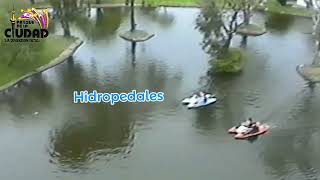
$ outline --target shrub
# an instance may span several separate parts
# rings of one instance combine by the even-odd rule
[[[210,73],[237,73],[241,71],[243,67],[244,61],[244,59],[242,51],[237,49],[229,49],[227,52],[216,59],[214,59],[210,60],[211,68]]]

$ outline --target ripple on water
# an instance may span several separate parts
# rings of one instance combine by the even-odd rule
[[[86,174],[99,170],[95,165],[100,163],[107,164],[112,161],[115,160],[120,160],[128,158],[130,156],[131,150],[133,146],[133,142],[127,147],[122,147],[111,149],[92,150],[86,154],[71,159],[64,157],[60,154],[51,150],[49,162],[54,165],[56,166],[56,172],[77,173],[82,173]],[[72,154],[72,151],[68,152]]]
[[[246,92],[245,99],[246,104],[251,105],[256,105],[261,96],[261,92],[260,92],[256,90],[257,91],[250,91]]]

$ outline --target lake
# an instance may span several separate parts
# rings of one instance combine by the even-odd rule
[[[1,179],[12,180],[60,179],[67,180],[91,179],[96,180],[110,179],[115,180],[193,180],[197,179],[206,180],[256,179],[263,180],[315,180],[320,178],[320,120],[320,92],[316,89],[310,89],[296,72],[296,65],[313,62],[313,46],[310,19],[271,14],[255,14],[253,22],[267,27],[267,34],[257,37],[249,37],[245,49],[247,58],[246,65],[242,73],[232,76],[208,76],[210,55],[202,49],[203,34],[195,28],[195,19],[201,10],[190,8],[181,8],[137,9],[136,14],[137,27],[157,35],[147,42],[137,44],[135,55],[132,55],[131,44],[120,38],[118,34],[129,29],[129,10],[125,8],[107,8],[105,9],[91,9],[89,18],[84,11],[83,16],[66,18],[71,35],[81,37],[85,41],[73,57],[64,63],[41,74],[28,79],[17,88],[11,88],[9,92],[0,96],[0,155],[2,162],[0,166]],[[73,90],[97,90],[101,92],[129,92],[133,89],[165,92],[165,101],[160,103],[118,103],[114,106],[103,104],[72,104],[72,94]],[[226,132],[229,128],[249,117],[268,123],[272,127],[271,132],[252,141],[236,141]],[[218,100],[216,104],[200,109],[189,110],[179,102],[184,98],[199,90],[207,91],[217,95]],[[52,32],[62,35],[66,32],[57,19],[52,22]],[[241,36],[235,36],[232,47],[239,47],[241,43]]]

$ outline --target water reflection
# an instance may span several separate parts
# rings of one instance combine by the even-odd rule
[[[245,103],[245,99],[247,94],[245,89],[240,90],[236,82],[237,81],[241,81],[241,78],[232,76],[226,76],[224,77],[215,77],[214,80],[216,92],[220,98],[220,105],[217,113],[219,113],[221,117],[219,117],[222,123],[224,129],[228,129],[233,126],[238,124],[242,121],[247,118],[246,116],[245,109],[247,106]],[[250,88],[249,86],[248,89]]]
[[[50,132],[50,145],[48,149],[52,162],[65,171],[72,171],[76,172],[88,169],[96,162],[107,162],[118,158],[121,159],[129,156],[134,144],[134,139],[136,131],[140,127],[144,128],[152,122],[151,117],[156,113],[170,109],[176,105],[171,102],[176,100],[176,89],[180,86],[182,78],[180,73],[169,74],[167,65],[154,57],[146,51],[140,51],[140,48],[130,49],[129,50],[129,55],[125,54],[126,59],[121,58],[122,62],[117,68],[103,68],[104,61],[98,56],[94,55],[89,59],[80,57],[72,57],[62,66],[54,68],[58,76],[59,86],[58,90],[64,105],[69,108],[64,110],[60,121],[63,123]],[[143,91],[148,88],[151,91],[162,91],[169,100],[163,103],[145,103],[139,104],[123,103],[119,103],[112,107],[110,105],[100,104],[75,105],[71,103],[71,95],[74,90],[96,90],[100,92],[127,92],[132,90]],[[140,59],[138,63],[134,66],[129,62],[134,58]],[[90,51],[90,47],[85,46],[81,48],[83,52]]]
[[[67,1],[62,1],[58,3],[57,1],[52,1],[50,2],[53,7],[53,11],[52,16],[53,20],[51,21],[53,32],[56,30],[56,24],[58,23],[62,26],[64,36],[68,36],[75,35],[76,32],[71,32],[71,26],[76,26],[78,31],[79,29],[88,40],[94,41],[101,40],[110,40],[119,28],[123,21],[128,17],[129,13],[129,7],[102,8],[87,8],[80,6],[79,8],[75,3],[71,3]],[[164,9],[154,8],[145,7],[138,10],[139,15],[158,24],[162,27],[169,27],[174,21],[174,16],[167,11],[165,7]]]
[[[156,107],[168,109],[176,105],[171,103],[176,101],[176,93],[175,89],[181,86],[182,77],[182,73],[178,71],[173,73],[173,74],[169,72],[169,68],[167,64],[156,58],[152,56],[146,51],[145,52],[141,46],[142,44],[139,46],[129,48],[132,54],[126,54],[126,61],[122,65],[119,72],[118,78],[121,79],[121,82],[117,82],[119,91],[129,91],[135,89],[142,91],[148,89],[151,91],[164,92],[167,100],[161,103],[150,103],[135,105],[130,108],[144,109],[144,112],[152,112],[152,109]],[[138,59],[139,62],[135,63],[127,63],[134,59]]]
[[[67,37],[71,36],[70,28],[70,24],[72,21],[73,20],[77,20],[80,13],[78,12],[82,11],[82,9],[77,7],[77,1],[72,1],[74,0],[69,1],[67,0],[57,1],[51,0],[48,2],[52,5],[53,9],[53,17],[59,21],[63,30],[63,35]]]
[[[242,38],[241,42],[240,43],[240,47],[245,48],[247,47],[248,37],[247,35],[243,35]]]
[[[153,22],[157,22],[161,27],[166,28],[170,27],[174,22],[175,19],[174,15],[173,15],[168,12],[166,7],[159,8],[147,7],[142,7],[139,12],[143,15],[143,17]]]
[[[294,16],[286,15],[275,13],[267,13],[265,25],[268,29],[273,31],[274,33],[278,33],[282,34],[287,33],[290,28],[293,24],[295,20]]]
[[[213,130],[217,128],[216,116],[215,109],[214,105],[206,107],[205,108],[199,109],[196,112],[196,116],[195,127],[197,130],[201,130],[202,132],[209,133]]]
[[[117,110],[113,110],[102,104],[91,105],[83,112],[75,109],[66,113],[64,118],[67,120],[63,126],[54,130],[50,134],[50,143],[51,143],[49,151],[52,162],[57,163],[65,170],[78,171],[79,169],[86,168],[92,163],[98,160],[107,161],[115,155],[120,155],[123,159],[128,154],[129,154],[133,145],[134,134],[132,130],[133,126],[131,116],[126,107],[118,107]],[[77,112],[79,114],[72,117],[73,112]],[[85,107],[73,107],[81,109]]]
[[[9,92],[1,94],[0,97],[0,103],[6,104],[9,108],[11,113],[18,117],[28,116],[32,114],[40,109],[50,109],[52,106],[53,90],[50,84],[48,84],[45,76],[41,74],[38,74],[25,81],[21,82],[16,86],[11,88]],[[25,104],[25,101],[29,103],[27,107]]]
[[[131,51],[132,61],[135,65],[136,55],[136,49],[137,43],[135,42],[131,42]]]
[[[56,69],[57,72],[58,70],[59,79],[61,82],[61,86],[64,88],[59,88],[60,91],[62,91],[61,95],[68,95],[67,100],[71,100],[71,93],[74,91],[78,91],[92,87],[88,90],[92,90],[98,86],[96,84],[94,87],[93,81],[91,81],[85,73],[84,68],[79,62],[75,62],[74,58],[70,57],[67,61],[65,66],[61,66]]]
[[[121,23],[123,18],[128,14],[126,8],[127,7],[119,8],[87,8],[80,6],[79,8],[76,1],[66,1],[64,0],[59,2],[57,1],[49,1],[53,7],[53,11],[52,16],[54,19],[52,22],[53,26],[55,26],[55,23],[59,22],[63,30],[64,37],[65,36],[75,35],[71,31],[71,25],[75,25],[89,40],[109,39],[110,35],[114,34],[119,27]]]
[[[61,77],[61,85],[62,95],[68,96],[65,100],[69,107],[63,114],[63,124],[50,132],[50,144],[49,151],[52,163],[55,163],[66,171],[77,171],[85,169],[97,160],[107,161],[117,155],[123,158],[130,153],[133,143],[134,136],[133,129],[133,116],[128,105],[124,104],[120,104],[115,108],[107,107],[107,104],[95,104],[77,105],[71,104],[71,94],[73,90],[96,90],[101,91],[106,90],[99,83],[97,78],[92,78],[101,76],[97,72],[96,60],[92,59],[90,70],[93,76],[87,76],[82,66],[71,57],[66,65],[57,69]],[[114,89],[117,85],[111,81],[106,87]]]
[[[110,35],[113,35],[119,27],[123,20],[123,17],[127,16],[128,12],[126,8],[96,8],[96,17],[94,25],[91,26],[90,32],[86,32],[88,39],[90,36],[91,40],[97,40],[106,39],[110,38]]]
[[[210,112],[211,115],[214,114],[214,120],[209,114],[203,116],[208,117],[210,117],[211,121],[217,121],[222,124],[223,128],[227,129],[233,126],[233,121],[240,121],[243,117],[244,106],[242,105],[244,97],[244,94],[239,94],[238,91],[236,97],[234,90],[238,89],[237,85],[237,81],[241,80],[241,73],[236,76],[229,75],[221,76],[214,76],[209,68],[206,79],[208,83],[207,87],[211,93],[215,93],[217,96],[219,101],[214,105],[215,113]],[[202,48],[208,53],[210,57],[209,62],[214,61],[217,54],[221,49],[222,45],[225,40],[221,31],[222,25],[222,21],[219,17],[219,10],[213,5],[209,7],[202,8],[196,20],[197,25],[196,27],[200,32],[203,36],[202,43]],[[199,117],[203,118],[205,117],[201,116]]]
[[[129,57],[131,57],[132,66],[135,67],[136,61],[136,52],[137,42],[130,42],[131,46],[128,51],[131,51],[126,53]]]
[[[124,104],[117,104],[116,107],[111,107],[104,104],[76,105],[69,105],[68,110],[64,112],[63,119],[64,124],[51,132],[50,135],[50,144],[49,151],[51,158],[51,162],[56,164],[65,171],[73,171],[77,172],[89,168],[91,164],[97,161],[104,161],[106,162],[115,158],[125,158],[129,155],[134,144],[133,140],[134,140],[135,133],[133,129],[138,119],[138,125],[144,127],[150,123],[148,114],[152,113],[160,108],[159,105],[153,104],[148,104],[135,105],[123,103]],[[113,92],[131,87],[131,81],[137,81],[141,75],[136,73],[130,73],[130,81],[122,81],[130,84],[122,84],[120,90],[115,88]],[[164,74],[161,74],[161,77],[155,77],[151,67],[150,71],[146,71],[147,76],[149,75],[157,79],[163,79]],[[82,84],[91,84],[91,88],[95,87],[96,82],[85,82],[82,78]],[[144,81],[148,84],[154,84],[154,78],[151,82],[148,78]],[[117,87],[120,85],[108,83],[107,87]],[[157,85],[157,89],[162,90],[165,83]],[[128,77],[126,73],[119,77]],[[139,83],[138,87],[147,86]],[[102,89],[102,88],[96,85],[97,89]],[[154,88],[150,88],[151,92]],[[150,74],[151,71],[153,75]]]
[[[318,145],[313,140],[314,133],[320,129],[320,125],[316,118],[318,113],[314,113],[310,114],[310,112],[314,112],[314,107],[318,103],[312,91],[306,88],[297,99],[296,105],[289,109],[290,115],[287,120],[291,122],[280,129],[273,130],[273,135],[268,139],[262,152],[263,160],[272,173],[279,178],[315,180],[320,176],[320,173],[318,169],[319,165],[320,165],[316,154],[319,154],[315,149],[315,145]],[[297,174],[292,174],[293,168],[298,170],[294,170]]]
[[[273,174],[278,178],[293,179],[293,177],[302,176],[302,177],[294,179],[305,179],[307,180],[312,179],[316,179],[320,175],[318,169],[319,165],[314,158],[317,153],[312,151],[313,146],[310,143],[310,137],[311,136],[307,137],[308,135],[296,134],[297,131],[302,131],[299,129],[294,130],[285,130],[285,135],[281,135],[279,134],[270,138],[264,150],[263,159],[267,167],[269,167],[272,174]],[[300,135],[304,136],[305,142],[301,139]],[[290,174],[293,172],[297,172],[300,174]],[[304,130],[304,133],[309,132]]]

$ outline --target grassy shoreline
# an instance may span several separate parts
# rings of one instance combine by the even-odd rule
[[[282,6],[276,1],[278,0],[268,0],[268,1],[265,6],[266,7],[258,7],[257,10],[274,13],[277,13],[290,15],[304,17],[312,17],[312,16],[314,12],[313,10],[302,7],[296,7],[288,5],[284,6]]]
[[[19,67],[10,67],[5,64],[0,65],[0,92],[14,85],[20,81],[30,76],[35,74],[46,70],[59,64],[65,60],[81,45],[82,41],[80,43],[80,40],[75,38],[65,38],[61,36],[53,36],[45,40],[43,47],[39,53],[41,54],[41,58],[34,58],[34,62],[19,62]]]
[[[70,37],[72,38],[66,38],[62,36],[49,35],[49,37],[38,42],[6,42],[2,39],[0,39],[0,57],[1,61],[0,68],[0,92],[14,85],[20,81],[32,75],[43,71],[47,69],[55,66],[65,60],[64,57],[72,55],[73,50],[77,48],[75,43],[80,43],[78,38]],[[4,33],[4,29],[10,27],[10,10],[12,7],[11,1],[7,0],[2,0],[0,3],[0,13],[1,17],[5,20],[0,25],[0,31]],[[15,3],[15,9],[30,8],[31,4],[26,1],[20,1]],[[66,54],[66,52],[70,52]]]
[[[276,13],[291,15],[305,17],[311,17],[313,13],[313,11],[309,9],[302,7],[294,7],[289,5],[283,6],[280,5],[277,1],[278,0],[268,0],[268,2],[263,6],[258,7],[256,10],[261,11]],[[160,6],[169,7],[201,7],[200,2],[202,0],[145,0],[145,6],[156,7],[162,7]],[[110,7],[115,5],[120,6],[124,6],[126,1],[124,0],[100,0],[100,4],[96,4],[96,0],[89,0],[91,7]],[[43,2],[45,3],[36,4],[35,7],[50,7],[49,3]],[[136,5],[141,5],[143,1],[141,0],[137,0],[135,1]],[[217,0],[218,4],[222,0]]]
[[[309,9],[302,7],[293,7],[289,5],[285,6],[281,6],[276,0],[268,0],[268,2],[263,6],[258,7],[256,10],[268,12],[284,14],[297,16],[306,17],[312,17],[313,13],[313,11]],[[200,7],[200,4],[198,0],[150,0],[152,1],[151,6],[163,6],[182,7]]]
[[[268,0],[268,2],[263,6],[258,7],[257,10],[262,11],[276,13],[291,15],[305,17],[310,17],[313,15],[313,11],[309,9],[302,7],[294,7],[289,5],[283,6],[280,5],[277,1],[278,0]],[[182,7],[200,7],[200,0],[150,0],[146,0],[146,2],[152,2],[151,5],[154,6],[170,6],[177,7],[175,6]],[[216,1],[218,5],[220,0],[216,0]]]

